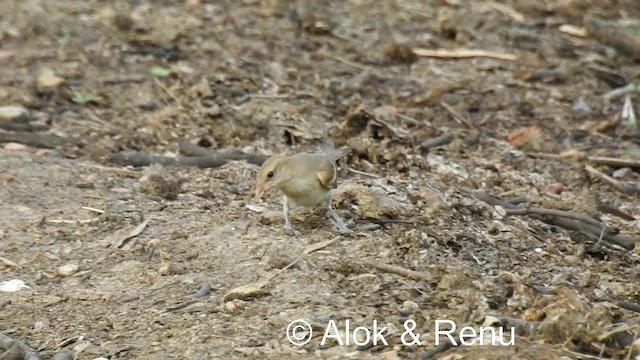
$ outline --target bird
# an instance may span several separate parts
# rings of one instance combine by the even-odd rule
[[[335,211],[331,204],[332,195],[337,187],[338,169],[336,161],[349,152],[341,149],[326,149],[318,153],[303,152],[292,155],[278,155],[270,157],[263,163],[256,176],[256,183],[255,200],[261,199],[264,194],[272,189],[279,189],[283,194],[283,211],[285,223],[284,228],[295,233],[296,231],[293,227],[290,220],[290,213],[293,205],[308,207],[324,206],[330,221],[337,227],[340,232],[345,234],[352,233],[343,220]]]

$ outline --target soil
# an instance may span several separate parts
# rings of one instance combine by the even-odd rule
[[[580,31],[587,16],[620,25],[637,36],[640,3],[634,0],[390,1],[201,1],[73,1],[3,0],[0,21],[0,106],[15,106],[20,114],[0,114],[0,280],[22,279],[28,287],[15,292],[0,292],[0,332],[34,349],[43,360],[65,351],[76,359],[306,359],[407,359],[435,357],[454,359],[579,359],[579,354],[624,359],[640,356],[638,304],[640,300],[640,245],[624,249],[611,245],[606,236],[617,233],[632,239],[639,235],[637,194],[640,133],[634,118],[622,115],[625,97],[605,98],[607,92],[638,80],[640,69],[633,55],[606,44],[606,39],[562,31],[568,24]],[[274,191],[261,202],[253,200],[255,174],[263,157],[170,164],[177,157],[188,156],[179,145],[185,140],[207,152],[235,150],[262,156],[320,150],[327,145],[351,150],[340,162],[340,178],[333,205],[356,233],[341,236],[319,209],[297,209],[292,220],[298,234],[283,230],[281,195]],[[436,348],[434,325],[438,319],[452,320],[459,327],[519,324],[514,346],[467,346]],[[518,197],[530,206],[584,214],[607,225],[600,237],[548,223],[550,216],[508,216],[508,200]],[[388,327],[387,345],[340,345],[335,339],[321,343],[331,319],[343,330],[346,323],[371,327],[374,321]],[[289,322],[301,318],[313,326],[313,338],[303,346],[292,345],[285,334]],[[483,50],[516,57],[434,58],[419,50]],[[405,346],[401,340],[406,320],[414,320],[421,345]],[[588,155],[631,160],[630,166],[601,164]],[[131,153],[154,157],[150,164],[131,161]],[[481,192],[501,199],[503,207],[482,201]],[[632,93],[626,103],[638,103]]]

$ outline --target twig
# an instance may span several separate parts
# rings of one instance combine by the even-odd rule
[[[460,123],[466,125],[469,129],[474,129],[474,126],[470,123],[468,119],[457,113],[457,112],[452,106],[447,103],[443,101],[439,103],[442,106],[452,115],[452,117]]]
[[[110,246],[113,248],[119,248],[123,246],[127,240],[129,240],[136,237],[137,236],[142,233],[147,226],[152,217],[148,215],[148,217],[127,234],[120,239],[115,242]]]
[[[397,114],[396,116],[414,125],[417,125],[421,123],[417,120],[409,116],[402,114]]]
[[[549,224],[561,227],[565,229],[579,232],[597,239],[605,226],[604,224],[588,216],[571,212],[552,209],[534,208],[523,208],[505,201],[483,193],[478,193],[474,195],[479,199],[491,205],[499,205],[504,209],[506,215],[527,215],[532,218]],[[614,244],[628,250],[633,250],[636,244],[639,240],[609,233],[605,233],[602,237],[608,244]]]
[[[353,67],[364,71],[368,71],[372,68],[371,67],[365,66],[351,61],[341,57],[337,55],[325,54],[327,57],[337,61]]]
[[[520,23],[522,23],[526,21],[526,19],[524,15],[507,5],[498,3],[493,1],[490,1],[485,4],[487,5],[495,10],[496,10],[510,17],[514,20]]]
[[[382,176],[370,173],[369,173],[355,169],[351,167],[347,167],[347,170],[352,173],[356,174],[370,177],[375,178],[379,178]]]
[[[528,208],[510,209],[504,209],[508,215],[527,215],[534,214],[544,216],[554,216],[567,218],[576,220],[584,222],[596,226],[601,227],[604,225],[597,220],[589,216],[572,212],[560,210],[543,208],[527,207]]]
[[[332,239],[315,243],[308,245],[303,251],[303,255],[307,255],[311,253],[322,249],[332,244],[337,241],[340,237],[341,236],[337,236],[333,238]]]
[[[454,335],[456,343],[454,343],[447,337],[447,341],[431,349],[426,351],[421,355],[421,359],[428,360],[426,359],[431,359],[437,355],[450,349],[457,346],[460,342],[459,333],[455,333]]]
[[[82,209],[86,210],[100,214],[104,214],[105,212],[106,211],[90,207],[83,206]]]
[[[367,223],[371,223],[380,225],[389,224],[414,224],[417,222],[413,220],[391,219],[363,219],[361,220],[357,220],[358,222]]]
[[[43,148],[54,148],[60,146],[71,144],[79,144],[81,140],[70,138],[64,138],[46,134],[23,132],[10,132],[0,131],[0,143],[15,142],[31,146]]]
[[[559,26],[558,30],[563,33],[577,37],[582,38],[583,38],[587,37],[587,33],[586,29],[574,26],[575,25],[568,24],[564,24],[560,26]]]
[[[88,164],[81,164],[84,166],[88,167],[107,172],[111,172],[117,175],[135,178],[142,176],[140,172],[127,169],[123,168],[110,167],[96,164],[86,163]]]
[[[260,165],[269,157],[261,155],[249,154],[239,150],[222,150],[222,151],[204,148],[192,143],[188,141],[181,141],[179,144],[180,153],[187,156],[206,157],[216,158],[220,160],[245,160],[251,164]]]
[[[434,138],[424,140],[421,144],[421,148],[426,150],[431,148],[440,146],[448,144],[453,140],[453,137],[450,132],[445,132],[442,134]]]
[[[155,163],[167,166],[171,165],[180,166],[194,166],[202,168],[212,168],[219,167],[226,164],[227,160],[212,158],[208,156],[186,157],[180,157],[176,158],[151,154],[141,151],[137,151],[135,152],[123,152],[110,155],[109,160],[111,162],[119,165],[139,167],[148,166]]]
[[[169,312],[185,308],[196,303],[200,302],[200,299],[192,299],[176,305],[169,307],[166,310],[165,308],[165,312]]]
[[[608,360],[608,358],[605,358],[597,356],[591,355],[576,352],[569,350],[565,345],[562,349],[562,351],[574,356],[579,359],[601,360]]]
[[[263,99],[267,100],[272,99],[288,99],[292,96],[291,95],[283,94],[272,95],[260,94],[251,94],[250,97],[252,98],[259,99]]]
[[[624,159],[608,157],[589,156],[587,159],[590,162],[597,164],[605,165],[613,167],[621,167],[640,168],[640,159]]]
[[[604,94],[603,96],[605,103],[610,103],[613,99],[635,93],[640,93],[640,84],[630,83],[625,86],[614,89]]]
[[[170,89],[167,88],[157,77],[153,77],[154,80],[156,84],[172,98],[176,103],[179,109],[184,109],[184,107],[181,102]]]
[[[411,270],[394,265],[390,265],[370,260],[365,260],[360,263],[367,267],[371,267],[383,272],[396,274],[399,275],[416,280],[429,281],[433,280],[432,278],[425,274],[417,271]]]
[[[426,57],[446,59],[453,59],[476,58],[478,57],[509,61],[518,63],[532,67],[538,67],[538,65],[530,63],[513,54],[493,52],[483,50],[469,49],[458,49],[454,50],[438,49],[436,50],[420,48],[414,48],[413,51],[418,57]]]
[[[589,35],[605,45],[613,47],[622,52],[636,59],[640,59],[640,37],[636,36],[622,28],[609,24],[594,18],[584,18],[584,25]]]
[[[44,220],[48,223],[57,224],[83,224],[95,222],[100,220],[100,218],[91,218],[93,219],[76,220],[56,219],[48,219]]]
[[[237,339],[229,337],[216,334],[207,334],[207,336],[211,336],[211,337],[224,339],[232,341],[239,341],[239,339]]]
[[[613,167],[623,168],[621,167],[640,168],[640,159],[624,159],[612,157],[592,156],[587,156],[583,153],[579,152],[573,152],[565,154],[537,153],[527,153],[527,155],[532,157],[539,158],[543,158],[559,160],[563,159],[572,158],[584,159],[589,162],[600,165],[605,165]]]
[[[634,195],[640,194],[640,190],[635,184],[631,183],[623,183],[607,175],[588,165],[585,165],[585,170],[591,174],[603,180],[613,186],[614,188],[627,194]]]

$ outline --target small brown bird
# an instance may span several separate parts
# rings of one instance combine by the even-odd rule
[[[338,171],[336,161],[348,152],[343,150],[332,149],[319,153],[301,153],[290,156],[273,156],[265,161],[257,174],[255,199],[260,199],[264,193],[274,188],[281,190],[283,194],[283,209],[286,229],[293,230],[289,216],[293,204],[308,207],[325,206],[331,222],[343,233],[348,233],[352,232],[331,206],[332,191],[337,188],[337,179]]]

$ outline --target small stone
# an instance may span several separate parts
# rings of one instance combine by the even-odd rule
[[[172,275],[179,275],[185,272],[184,271],[184,270],[172,263],[168,264],[166,264],[161,266],[158,270],[159,274],[163,276]]]
[[[43,330],[46,327],[45,322],[41,321],[36,321],[34,325],[34,330],[35,332],[39,332]]]
[[[419,305],[416,303],[412,301],[407,300],[406,302],[405,300],[399,310],[401,315],[405,317],[410,315],[415,311],[419,309]]]
[[[233,299],[235,300],[229,301],[224,303],[223,307],[225,312],[231,314],[236,314],[242,311],[245,307],[245,302],[241,300],[237,299]]]
[[[0,106],[0,120],[12,120],[26,116],[28,113],[27,109],[19,105],[10,105],[6,106]]]
[[[28,148],[24,145],[19,143],[18,143],[11,142],[7,143],[3,146],[4,150],[14,152],[19,152],[24,151]]]
[[[49,70],[44,70],[37,76],[37,81],[38,87],[45,88],[54,88],[59,86],[64,83],[64,79],[56,75],[53,71]]]
[[[51,359],[54,360],[73,360],[74,358],[72,355],[66,352],[59,352]]]
[[[56,268],[55,273],[57,276],[62,277],[66,277],[71,276],[78,272],[80,268],[77,264],[67,264]]]
[[[546,186],[546,191],[550,193],[558,195],[562,193],[563,191],[563,184],[559,183],[553,183]]]
[[[612,176],[615,178],[623,178],[627,177],[632,170],[630,169],[632,168],[624,167],[626,168],[622,168],[615,170],[612,174]]]

